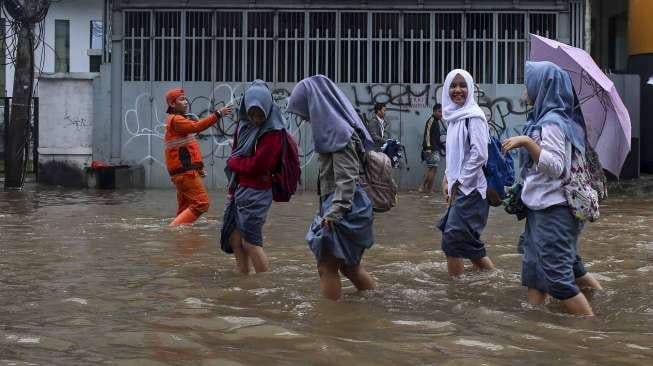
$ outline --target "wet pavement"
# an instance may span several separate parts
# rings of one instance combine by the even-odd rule
[[[194,227],[167,229],[175,208],[174,190],[120,191],[71,190],[31,185],[22,192],[0,192],[0,365],[260,365],[326,365],[345,364],[366,365],[425,364],[458,365],[572,364],[577,365],[650,365],[653,361],[653,195],[614,195],[602,206],[602,220],[585,228],[580,247],[588,269],[603,283],[605,291],[593,294],[592,303],[597,316],[591,319],[563,315],[557,301],[541,307],[528,307],[520,280],[520,262],[515,243],[524,224],[494,208],[485,233],[489,254],[500,270],[487,274],[471,272],[455,282],[447,277],[445,259],[439,248],[440,234],[434,227],[445,206],[440,196],[425,197],[416,193],[402,193],[397,209],[376,217],[376,244],[364,256],[364,263],[380,284],[378,290],[359,295],[347,281],[342,303],[320,300],[314,259],[303,238],[318,201],[311,193],[297,195],[291,204],[275,204],[264,232],[272,272],[246,277],[233,273],[233,258],[218,251],[217,236],[224,202],[221,192],[211,191],[212,208]]]

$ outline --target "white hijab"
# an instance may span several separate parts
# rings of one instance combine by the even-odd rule
[[[475,90],[475,86],[473,78],[467,71],[460,69],[454,69],[447,74],[442,91],[442,113],[444,121],[450,124],[468,118],[476,117],[481,119],[487,123],[485,114],[474,99]],[[460,106],[452,101],[449,94],[450,86],[453,80],[459,73],[466,80],[468,91],[467,98],[463,106]]]

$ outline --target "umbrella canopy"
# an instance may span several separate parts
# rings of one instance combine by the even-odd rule
[[[600,69],[586,51],[537,35],[531,34],[530,61],[550,61],[569,73],[580,104],[582,113],[585,120],[588,143],[596,150],[603,167],[618,177],[631,145],[631,124],[629,115],[613,83]]]

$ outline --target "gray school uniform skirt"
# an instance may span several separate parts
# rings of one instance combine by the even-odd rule
[[[272,193],[271,189],[264,190],[239,186],[236,190],[231,200],[226,203],[221,231],[220,239],[221,249],[227,253],[234,253],[229,243],[229,238],[233,230],[237,228],[240,232],[244,240],[251,244],[259,246],[263,246],[263,240],[262,229],[267,217],[268,212],[272,203]]]
[[[371,247],[374,241],[373,230],[373,214],[372,203],[363,189],[357,185],[353,197],[351,210],[339,221],[333,223],[333,229],[322,228],[321,223],[323,215],[328,212],[332,202],[333,192],[322,197],[320,210],[314,219],[306,235],[306,239],[318,262],[322,260],[326,250],[349,266],[359,265],[365,250]]]
[[[573,265],[573,272],[576,279],[583,276],[587,274],[587,271],[584,265],[584,263],[580,255],[577,252]],[[526,239],[526,235],[525,231],[519,236],[518,247],[518,253],[524,255],[524,247]]]
[[[583,263],[577,253],[577,246],[578,238],[582,229],[582,222],[574,217],[567,205],[556,205],[542,210],[529,210],[524,233],[520,239],[520,245],[523,251],[522,262],[522,285],[548,294],[557,299],[564,300],[575,296],[580,292],[574,280],[586,273]]]
[[[442,232],[442,249],[446,256],[474,260],[482,258],[486,256],[486,251],[484,242],[480,240],[481,234],[487,223],[489,212],[489,206],[487,201],[480,194],[477,190],[466,196],[458,189],[454,194],[454,200],[444,215],[440,220],[438,227]]]

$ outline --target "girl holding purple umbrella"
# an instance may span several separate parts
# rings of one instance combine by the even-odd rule
[[[571,214],[562,185],[565,176],[571,169],[573,150],[585,151],[585,132],[582,117],[574,111],[574,92],[569,75],[552,62],[527,62],[525,70],[527,95],[533,106],[522,134],[503,141],[504,153],[519,147],[523,186],[520,198],[528,209],[525,231],[520,240],[520,246],[523,250],[522,265],[522,284],[528,288],[528,301],[532,304],[543,304],[547,294],[561,301],[569,313],[593,317],[593,311],[585,295],[581,293],[578,284],[594,287],[600,286],[584,269],[577,253],[578,238],[583,226],[581,221]]]

